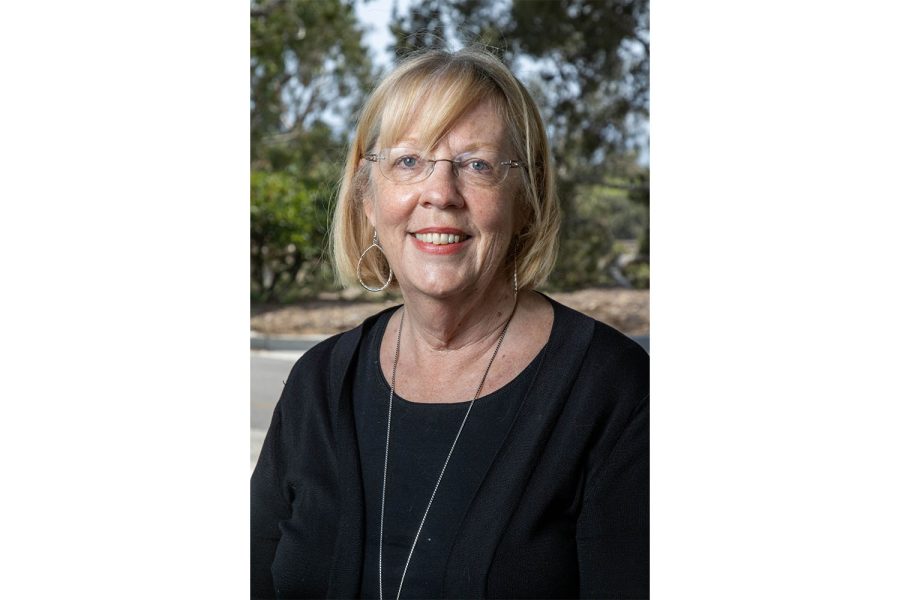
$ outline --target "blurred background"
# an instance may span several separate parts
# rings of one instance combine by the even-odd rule
[[[367,316],[399,300],[394,296],[338,288],[327,251],[327,232],[344,156],[360,106],[379,78],[405,54],[419,48],[457,49],[475,41],[490,46],[532,92],[545,119],[556,166],[563,217],[560,254],[556,267],[542,291],[649,344],[649,10],[645,0],[270,0],[251,2],[251,282],[252,394],[254,446],[260,443],[285,376],[296,357],[323,336],[354,327]]]

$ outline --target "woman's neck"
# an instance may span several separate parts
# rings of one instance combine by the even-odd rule
[[[404,329],[403,337],[413,342],[418,349],[435,353],[440,353],[465,349],[477,350],[495,342],[513,313],[516,303],[516,295],[511,285],[501,282],[480,293],[462,294],[449,298],[436,299],[426,296],[404,295],[405,306]]]
[[[471,400],[476,388],[484,395],[495,391],[516,377],[534,358],[548,340],[553,320],[553,309],[547,300],[533,291],[524,291],[516,296],[510,286],[508,290],[500,289],[489,295],[481,295],[477,301],[456,303],[407,301],[403,309],[394,313],[387,327],[380,349],[380,360],[385,378],[392,382],[398,395],[412,402],[439,403]],[[509,324],[502,347],[498,345],[507,322]],[[399,354],[396,340],[401,323]],[[492,365],[486,379],[482,382],[488,365]],[[495,362],[490,358],[499,349]]]

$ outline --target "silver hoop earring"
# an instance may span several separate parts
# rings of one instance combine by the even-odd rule
[[[389,276],[386,282],[385,280],[380,288],[373,288],[368,286],[362,281],[361,274],[361,264],[367,252],[373,248],[376,248],[386,257],[382,248],[378,243],[377,236],[377,230],[374,235],[372,244],[364,250],[359,259],[357,266],[357,278],[361,286],[368,291],[373,292],[380,292],[387,288],[391,283],[393,274],[389,264]]]

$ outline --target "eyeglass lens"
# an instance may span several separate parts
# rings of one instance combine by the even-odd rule
[[[482,186],[495,186],[503,181],[509,169],[509,164],[501,164],[504,162],[497,153],[490,151],[481,151],[463,154],[453,159],[429,159],[418,149],[402,147],[400,148],[384,148],[378,158],[379,167],[386,178],[396,183],[412,183],[421,181],[430,176],[438,162],[450,162],[457,177],[467,183]]]

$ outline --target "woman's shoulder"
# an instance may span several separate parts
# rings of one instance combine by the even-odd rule
[[[286,390],[311,386],[331,392],[343,381],[345,374],[359,347],[361,341],[369,331],[383,323],[399,306],[394,306],[368,317],[358,326],[350,330],[335,334],[317,343],[308,350],[295,362],[285,383]],[[292,397],[299,394],[287,394]]]
[[[367,318],[361,323],[352,329],[338,333],[321,341],[308,350],[295,362],[285,383],[286,387],[309,382],[316,379],[323,381],[327,378],[337,381],[342,379],[364,337],[375,328],[383,325],[393,312],[397,310],[400,306],[392,306]]]
[[[554,323],[550,342],[558,348],[565,361],[580,361],[579,380],[593,382],[605,386],[611,384],[621,389],[624,386],[632,389],[634,393],[645,395],[649,387],[649,355],[636,341],[609,325],[562,304],[548,297],[554,311]]]
[[[631,338],[613,327],[592,317],[565,305],[548,296],[544,295],[554,309],[554,320],[553,331],[562,336],[571,335],[577,332],[588,333],[592,334],[591,345],[591,352],[602,351],[607,354],[619,355],[634,360],[644,361],[648,360],[648,355],[641,345]]]
[[[315,344],[298,359],[297,364],[304,363],[319,363],[330,360],[348,361],[352,356],[362,338],[371,330],[382,325],[401,305],[396,305],[383,310],[366,318],[355,328],[335,334]]]
[[[554,402],[558,412],[547,411],[558,416],[554,422],[557,436],[575,450],[573,455],[607,457],[618,439],[630,428],[641,427],[649,410],[649,356],[640,345],[611,326],[550,299],[555,315],[554,328],[546,355],[543,388],[549,392],[542,395]]]

